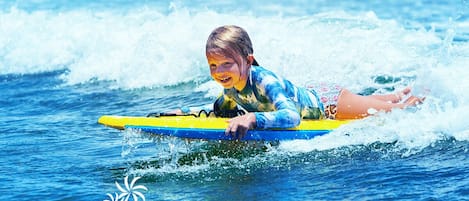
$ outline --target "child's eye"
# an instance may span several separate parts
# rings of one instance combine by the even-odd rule
[[[228,69],[232,67],[235,64],[232,62],[225,62],[221,63],[218,67],[216,64],[212,64],[209,66],[211,70],[215,70],[220,67],[220,68],[224,69]]]
[[[221,66],[224,68],[228,68],[232,66],[233,64],[230,62],[224,62]]]

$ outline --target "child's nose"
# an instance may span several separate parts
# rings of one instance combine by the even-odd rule
[[[222,67],[221,66],[220,64],[219,67],[218,65],[214,71],[217,73],[223,72],[224,71]]]

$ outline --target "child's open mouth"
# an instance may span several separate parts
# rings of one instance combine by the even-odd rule
[[[218,79],[221,81],[219,82],[225,83],[229,82],[231,79],[231,77],[225,77],[227,78],[222,78]]]

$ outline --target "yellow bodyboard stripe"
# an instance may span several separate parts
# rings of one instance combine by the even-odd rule
[[[173,128],[181,128],[204,129],[225,129],[228,124],[227,122],[228,118],[199,117],[189,116],[174,116],[152,117],[143,117],[123,116],[105,115],[98,118],[98,123],[111,127],[118,129],[125,129],[126,126],[149,126]],[[342,125],[347,124],[353,120],[302,120],[299,126],[287,130],[332,130],[337,128]]]

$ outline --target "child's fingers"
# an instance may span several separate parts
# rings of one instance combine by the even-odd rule
[[[225,135],[231,135],[232,137],[236,137],[236,134],[238,129],[238,125],[236,124],[230,124],[225,131]]]

